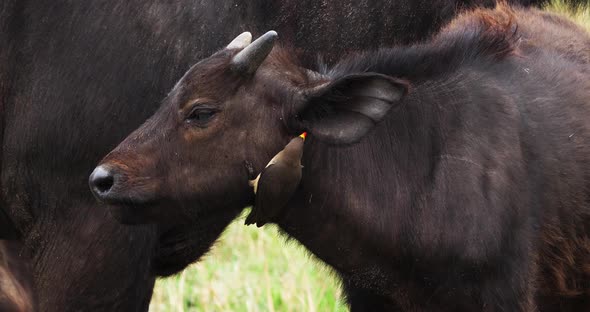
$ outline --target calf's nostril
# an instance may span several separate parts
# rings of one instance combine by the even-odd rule
[[[109,191],[112,187],[114,183],[114,180],[112,176],[108,176],[97,179],[95,182],[95,186],[99,192],[104,193]]]
[[[110,191],[114,184],[114,177],[109,170],[106,169],[99,165],[93,172],[90,177],[89,181],[92,189],[95,194],[100,195],[106,194]]]

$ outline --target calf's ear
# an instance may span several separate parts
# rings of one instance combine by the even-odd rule
[[[409,84],[407,82],[384,75],[375,73],[351,74],[304,92],[303,101],[295,108],[298,122],[301,129],[310,132],[313,137],[330,144],[352,144],[359,141],[378,123],[383,119],[392,108],[398,105],[403,97],[407,93]]]

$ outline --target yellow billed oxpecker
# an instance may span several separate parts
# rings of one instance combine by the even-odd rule
[[[284,149],[274,156],[264,169],[255,179],[250,181],[256,195],[255,204],[245,221],[246,226],[255,223],[259,228],[273,219],[286,204],[296,190],[300,182],[302,174],[302,168],[301,161],[306,133],[304,133],[299,136],[294,138],[286,145]]]

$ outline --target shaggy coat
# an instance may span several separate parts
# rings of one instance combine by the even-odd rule
[[[163,221],[181,223],[215,218],[253,203],[245,162],[259,171],[291,138],[304,130],[310,133],[303,156],[303,181],[286,209],[274,220],[285,233],[299,241],[341,276],[352,311],[585,311],[590,309],[590,237],[590,36],[584,30],[557,15],[500,6],[495,9],[479,9],[460,16],[433,38],[425,43],[356,54],[314,71],[301,67],[292,57],[293,53],[279,48],[272,51],[253,77],[236,73],[230,64],[236,50],[224,49],[192,67],[170,93],[156,113],[100,162],[113,178],[100,199],[112,204],[117,217],[126,222]]]

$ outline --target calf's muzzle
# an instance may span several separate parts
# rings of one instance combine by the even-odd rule
[[[112,192],[111,192],[117,181],[115,171],[105,165],[101,165],[96,167],[92,173],[89,178],[89,185],[92,192],[96,198],[102,201],[109,201],[112,196]]]

